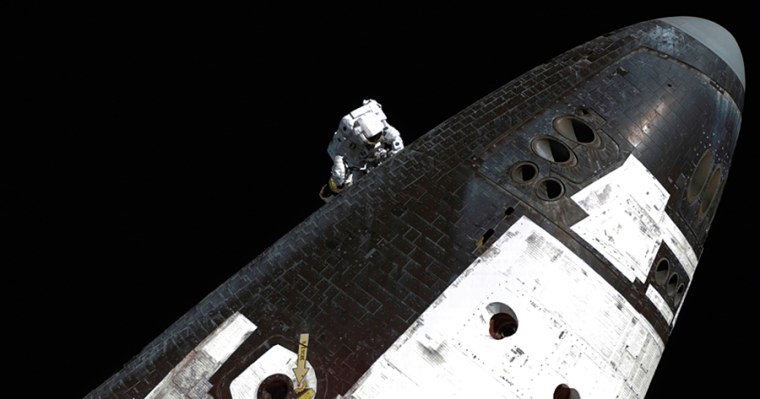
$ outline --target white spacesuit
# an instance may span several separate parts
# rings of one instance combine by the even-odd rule
[[[402,150],[404,146],[399,131],[389,124],[380,104],[373,100],[363,100],[363,105],[342,118],[327,149],[328,153],[333,161],[333,166],[330,180],[320,193],[323,200],[327,201],[329,197],[340,192],[379,165],[386,159]]]

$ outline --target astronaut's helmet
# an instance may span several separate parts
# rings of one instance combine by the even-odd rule
[[[374,145],[381,141],[383,133],[385,127],[381,119],[377,118],[375,114],[371,114],[366,116],[360,117],[357,121],[357,128],[360,132],[359,137],[367,144]]]

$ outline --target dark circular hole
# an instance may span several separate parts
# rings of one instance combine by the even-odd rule
[[[577,114],[584,116],[585,116],[589,114],[589,110],[585,107],[581,107],[577,108]]]
[[[553,395],[553,399],[580,399],[580,396],[577,390],[574,389],[565,384],[561,384],[556,387]]]
[[[487,305],[486,310],[491,316],[489,323],[489,333],[494,339],[499,340],[514,335],[518,328],[518,322],[516,314],[510,307],[503,303],[499,302],[494,302]]]
[[[672,84],[671,83],[667,83],[667,87],[672,87]]]
[[[288,386],[286,383],[279,381],[270,384],[265,390],[267,394],[269,394],[272,399],[285,399],[288,393]]]
[[[679,278],[678,274],[674,273],[670,276],[670,277],[667,284],[666,291],[669,296],[673,296],[676,292],[679,279]]]
[[[655,279],[656,283],[660,285],[664,285],[667,279],[667,277],[670,271],[670,267],[669,262],[666,258],[663,258],[658,261],[655,271]]]
[[[295,399],[295,393],[293,387],[292,380],[287,375],[281,374],[275,374],[268,377],[263,381],[261,383],[258,389],[257,395],[257,399]]]
[[[555,200],[562,196],[564,192],[564,188],[561,182],[554,178],[547,178],[540,181],[537,187],[537,194],[541,199],[548,200]]]
[[[563,143],[551,137],[542,137],[533,141],[532,146],[534,152],[541,157],[546,160],[557,163],[562,163],[570,161],[572,157],[570,149]]]
[[[492,316],[489,325],[489,334],[495,339],[499,340],[513,335],[517,332],[518,325],[517,321],[510,314],[504,313],[497,313]]]
[[[531,181],[537,176],[538,172],[537,166],[535,164],[524,162],[515,165],[512,169],[511,175],[512,179],[520,183],[526,183]]]
[[[513,214],[515,210],[513,207],[508,207],[505,211],[505,216],[509,216]]]

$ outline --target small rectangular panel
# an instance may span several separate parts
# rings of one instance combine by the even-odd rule
[[[206,344],[202,346],[202,350],[218,362],[224,362],[231,354],[257,327],[252,322],[239,313],[236,313],[216,330],[207,340]]]
[[[646,295],[659,311],[669,325],[673,318],[673,314],[665,300],[660,294],[652,285],[648,285]]]

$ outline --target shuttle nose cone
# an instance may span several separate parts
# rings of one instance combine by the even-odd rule
[[[711,21],[705,19],[694,17],[671,17],[659,19],[676,27],[699,41],[719,56],[729,65],[739,78],[746,90],[745,72],[743,59],[741,51],[734,37],[723,27]]]

